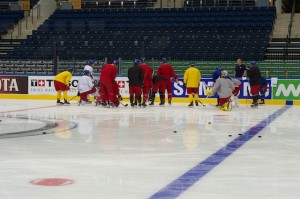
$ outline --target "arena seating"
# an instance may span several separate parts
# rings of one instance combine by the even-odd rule
[[[8,58],[29,59],[27,58],[46,59],[52,59],[55,45],[60,59],[69,59],[86,60],[94,57],[100,59],[106,57],[110,57],[126,59],[131,59],[142,56],[159,59],[164,56],[179,60],[234,60],[238,57],[243,57],[244,60],[256,59],[257,60],[262,60],[269,41],[269,37],[273,27],[273,22],[275,18],[275,7],[204,7],[206,8],[156,9],[85,9],[77,11],[69,10],[57,11],[26,40],[14,51],[8,54]]]
[[[0,34],[3,34],[7,32],[7,29],[12,28],[14,24],[18,22],[18,21],[24,17],[24,11],[14,11],[4,10],[0,10]]]

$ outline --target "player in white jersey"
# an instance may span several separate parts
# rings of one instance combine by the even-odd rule
[[[93,82],[93,72],[94,60],[88,60],[87,65],[84,66],[84,71],[89,71],[89,75],[91,78]],[[87,103],[91,103],[90,99],[89,101],[90,96],[89,94],[86,101]]]
[[[95,88],[91,78],[90,77],[90,72],[88,70],[84,70],[83,76],[79,78],[77,87],[79,92],[80,98],[80,104],[78,105],[84,105],[86,103],[88,95],[96,92],[96,88]]]

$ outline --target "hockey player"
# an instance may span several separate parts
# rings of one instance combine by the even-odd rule
[[[90,72],[90,76],[93,81],[93,72],[94,60],[88,60],[87,65],[84,66],[84,72],[86,70]],[[89,100],[90,96],[89,94],[86,100],[87,103],[93,103]]]
[[[249,77],[250,89],[250,90],[253,100],[251,107],[257,107],[258,105],[258,99],[260,98],[259,93],[261,87],[262,81],[262,79],[260,71],[256,64],[256,61],[251,61],[250,63],[250,67],[247,68],[247,76]]]
[[[229,110],[229,106],[230,98],[235,87],[233,81],[228,78],[228,72],[225,70],[223,70],[220,78],[217,79],[216,82],[213,87],[212,90],[206,90],[206,94],[207,96],[211,96],[215,94],[217,92],[220,98],[220,110],[227,111]]]
[[[162,76],[165,78],[166,84],[166,88],[168,95],[168,101],[169,105],[171,105],[172,97],[172,83],[171,78],[173,78],[177,84],[178,82],[178,78],[174,71],[173,66],[172,67],[169,63],[168,65],[168,59],[166,58],[162,58],[163,64],[158,68],[157,75]],[[164,100],[163,103],[164,105]]]
[[[104,102],[108,100],[110,101],[109,106],[109,107],[113,107],[116,105],[113,103],[114,99],[113,84],[114,84],[117,72],[116,65],[112,64],[110,60],[108,60],[107,64],[105,64],[102,68],[100,76],[100,84],[99,95],[100,93],[99,100],[102,102]]]
[[[134,65],[128,69],[129,88],[130,99],[130,103],[133,108],[134,106],[134,100],[136,96],[138,104],[140,107],[142,106],[141,101],[142,89],[144,77],[142,68],[140,66],[140,61],[137,59],[134,60]],[[145,107],[144,105],[143,107]]]
[[[233,106],[235,107],[239,107],[239,103],[238,98],[239,92],[242,86],[241,81],[238,79],[234,78],[230,79],[232,80],[235,86],[235,87],[232,93],[232,98]]]
[[[140,62],[141,60],[141,64],[140,65],[143,71],[144,76],[143,87],[143,101],[142,105],[145,106],[146,106],[146,102],[148,99],[149,90],[151,89],[152,83],[152,69],[148,64],[147,66],[145,57],[141,57]]]
[[[199,70],[196,67],[195,69],[195,64],[194,62],[190,62],[190,67],[185,71],[184,76],[184,85],[186,85],[187,91],[188,97],[189,95],[189,100],[190,104],[187,106],[192,107],[194,106],[193,100],[194,102],[195,100],[195,105],[198,106],[199,96],[198,97],[199,90],[199,86],[201,78],[201,74]],[[193,99],[194,97],[194,100]]]
[[[217,66],[215,71],[212,73],[213,85],[215,84],[217,79],[221,77],[222,72],[222,68],[219,66]],[[219,102],[219,97],[217,94],[217,102],[216,106],[218,107],[220,103]]]
[[[268,88],[268,83],[265,77],[262,77],[262,83],[260,91],[260,95],[261,99],[260,97],[260,103],[258,104],[265,104],[265,93],[267,92]]]
[[[57,103],[60,104],[70,104],[67,100],[67,92],[70,88],[69,84],[72,77],[73,68],[69,66],[67,70],[58,74],[54,77],[54,85],[55,89],[57,92]],[[64,103],[60,101],[61,97],[61,92],[63,92]]]
[[[160,104],[158,105],[162,105],[164,104],[165,96],[165,91],[166,87],[165,78],[162,76],[154,75],[152,79],[153,84],[152,89],[152,93],[149,99],[150,103],[149,105],[152,106],[154,105],[155,97],[156,94],[159,90],[160,98]]]
[[[80,94],[80,100],[79,105],[85,105],[86,101],[87,101],[87,97],[88,95],[96,92],[96,88],[94,87],[94,83],[93,83],[91,78],[90,77],[90,71],[84,69],[83,76],[79,78],[78,82],[78,86],[77,87]]]

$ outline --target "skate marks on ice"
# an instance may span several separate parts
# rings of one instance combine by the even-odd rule
[[[48,120],[28,117],[28,115],[24,116],[20,115],[13,116],[9,114],[8,115],[0,117],[1,122],[1,126],[0,139],[11,138],[25,137],[30,136],[35,136],[56,133],[63,132],[69,130],[71,130],[77,127],[77,124],[73,122],[69,121],[61,120]]]

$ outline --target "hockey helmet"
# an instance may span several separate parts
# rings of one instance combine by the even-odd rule
[[[168,62],[168,59],[165,57],[163,57],[162,60],[165,64],[166,63]]]
[[[69,66],[68,65],[67,71],[72,72],[73,72],[73,67]]]
[[[146,59],[145,57],[141,57],[140,59],[141,63],[143,63],[147,60]]]
[[[118,66],[119,64],[119,60],[114,60],[113,63],[114,65]]]
[[[87,64],[88,62],[88,65],[92,65],[96,62],[93,60],[88,60]]]
[[[255,60],[252,60],[250,63],[250,65],[252,65],[256,66],[256,64],[257,64]]]
[[[134,64],[139,64],[140,62],[140,60],[136,58],[135,60],[134,58]]]
[[[227,70],[223,70],[221,74],[222,77],[227,77],[228,75],[228,71]]]
[[[222,70],[221,66],[216,66],[216,70]]]
[[[90,71],[88,70],[84,70],[83,73],[83,75],[89,75],[90,73]]]

